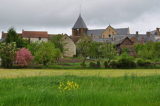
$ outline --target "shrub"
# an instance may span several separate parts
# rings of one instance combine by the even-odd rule
[[[81,65],[80,63],[81,67],[85,68],[86,67],[86,63],[81,63]]]
[[[16,52],[16,65],[21,67],[28,66],[31,61],[32,61],[33,57],[31,53],[28,49],[24,48],[20,49],[20,50]]]
[[[109,66],[112,68],[117,68],[118,64],[118,62],[114,60],[110,62]]]
[[[134,61],[124,58],[125,59],[122,59],[118,60],[118,62],[117,67],[120,68],[132,68],[136,67],[136,65]]]
[[[142,66],[147,66],[151,65],[151,61],[147,60],[145,60],[140,58],[136,60],[137,66],[144,67]]]
[[[104,67],[107,68],[109,68],[109,64],[108,61],[105,61],[104,63]]]
[[[97,68],[97,64],[93,62],[90,62],[89,67],[92,68]]]
[[[96,64],[97,68],[99,68],[101,67],[101,65],[100,61],[97,61],[97,66]]]
[[[134,58],[133,57],[128,55],[128,54],[125,53],[121,55],[118,59],[117,68],[135,68],[136,67],[136,63],[134,62]]]

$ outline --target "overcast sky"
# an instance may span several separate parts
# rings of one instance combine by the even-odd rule
[[[139,31],[142,33],[153,30],[157,27],[160,27],[160,0],[0,0],[0,31],[3,31],[2,30],[6,32],[10,27],[15,27],[16,30],[21,32],[22,29],[27,30],[38,30],[47,31],[50,33],[64,33],[71,34],[71,29],[77,19],[80,12],[81,11],[83,17],[89,29],[98,28],[106,28],[109,24],[114,27],[116,28],[123,27],[130,27],[131,32],[135,34],[135,31]]]

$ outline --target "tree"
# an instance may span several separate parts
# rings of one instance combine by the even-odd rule
[[[41,46],[36,50],[35,55],[35,61],[38,63],[45,65],[45,66],[53,63],[57,60],[58,57],[59,59],[60,54],[60,50],[56,48],[55,48],[54,44],[50,42],[45,42],[47,43],[43,42],[39,45]]]
[[[16,52],[16,65],[22,67],[28,66],[31,61],[32,61],[33,57],[31,53],[28,49],[24,48],[21,49]]]
[[[90,48],[92,40],[89,38],[85,36],[79,40],[77,44],[77,51],[78,55],[79,55],[83,57],[82,66],[85,66],[85,61],[86,63],[87,57],[91,56],[90,55],[90,51],[91,49]]]
[[[38,51],[35,50],[38,50],[40,48],[41,44],[41,42],[32,42],[28,44],[27,47],[31,52],[34,57],[36,55],[34,54]]]
[[[28,41],[23,39],[22,36],[18,35],[15,30],[14,28],[10,28],[8,31],[7,36],[5,41],[6,43],[10,43],[15,42],[16,43],[16,47],[19,48],[26,47],[26,46],[28,42]]]
[[[107,43],[103,43],[99,48],[101,52],[101,57],[107,59],[108,63],[111,63],[109,62],[117,56],[117,52],[116,49],[113,44]]]
[[[53,36],[50,41],[53,43],[54,43],[55,47],[56,48],[60,49],[60,51],[63,55],[65,51],[64,45],[65,47],[65,42],[64,44],[63,39],[64,35],[59,34],[54,36]]]
[[[12,68],[14,62],[16,50],[16,44],[14,43],[1,43],[0,46],[0,55],[1,59],[2,67],[7,68]]]
[[[136,52],[138,57],[141,58],[149,60],[153,60],[160,61],[160,42],[148,42],[148,43],[141,45],[143,44],[139,44],[135,45]]]

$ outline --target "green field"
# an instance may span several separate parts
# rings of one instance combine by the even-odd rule
[[[160,70],[156,69],[157,70],[28,70],[14,70],[0,69],[0,106],[160,106]],[[72,81],[79,85],[79,87],[75,89],[65,90],[59,89],[61,82],[65,83],[69,81]]]

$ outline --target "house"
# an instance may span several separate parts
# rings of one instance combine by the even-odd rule
[[[44,31],[26,31],[22,30],[22,37],[25,39],[29,40],[31,42],[37,42],[38,41],[47,42],[49,37],[48,32]]]
[[[130,38],[126,37],[126,38],[119,40],[113,43],[117,46],[116,47],[119,54],[121,54],[124,49],[126,49],[129,55],[134,56],[136,56],[136,52],[134,48],[134,44],[135,44]]]
[[[31,42],[35,42],[40,41],[47,42],[49,37],[48,32],[44,31],[26,31],[22,30],[22,33],[17,33],[18,35],[25,39],[29,40]],[[7,35],[7,33],[2,32],[2,39],[6,39]]]

